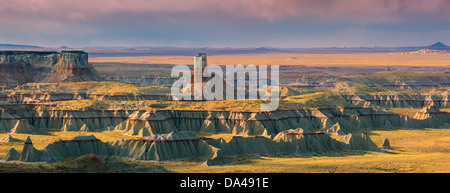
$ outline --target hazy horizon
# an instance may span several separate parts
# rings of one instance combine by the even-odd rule
[[[126,47],[149,46],[192,48],[208,47],[213,48],[249,48],[258,47],[291,48],[367,47],[394,47],[425,46],[440,42],[450,45],[450,2],[443,0],[387,0],[381,1],[359,0],[250,0],[246,1],[232,0],[223,1],[217,0],[168,0],[164,1],[152,0],[98,0],[94,1],[82,0],[77,1],[55,0],[5,0],[0,2],[0,44],[35,45],[45,47],[55,47],[66,46],[76,48],[82,48],[96,46],[111,46]]]
[[[377,46],[341,46],[343,47],[335,46],[331,46],[325,47],[327,46],[315,47],[277,47],[265,46],[257,47],[253,46],[241,47],[233,47],[227,46],[219,47],[197,46],[199,47],[191,46],[175,46],[153,45],[142,45],[138,46],[132,45],[113,45],[109,46],[95,45],[79,47],[73,47],[64,45],[58,46],[28,45],[30,44],[16,44],[12,43],[4,44],[0,42],[0,46],[4,45],[19,46],[23,46],[36,47],[36,49],[265,49],[324,49],[331,49],[335,48],[339,49],[368,48],[406,48],[410,47],[412,48],[419,47],[417,48],[430,46],[436,43],[443,43],[444,45],[448,45],[442,42],[438,42],[430,43],[425,45],[395,46],[385,46],[381,45]]]

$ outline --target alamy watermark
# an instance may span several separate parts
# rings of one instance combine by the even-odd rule
[[[171,93],[173,100],[246,100],[244,99],[255,100],[260,99],[264,102],[261,104],[261,111],[274,111],[278,109],[280,96],[279,89],[279,65],[270,65],[270,70],[268,69],[268,65],[245,65],[227,65],[224,72],[220,66],[216,65],[206,65],[206,54],[198,54],[194,60],[194,72],[192,73],[190,68],[186,65],[177,65],[172,68],[171,77],[179,79],[174,82],[171,88]],[[268,78],[270,72],[270,82]]]

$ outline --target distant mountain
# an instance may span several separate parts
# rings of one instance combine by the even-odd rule
[[[431,49],[450,49],[450,46],[448,46],[440,42],[438,42],[432,45],[424,47],[426,48]]]
[[[89,46],[87,47],[82,47],[82,49],[131,49],[129,50],[138,49],[155,49],[172,48],[177,48],[179,47],[165,46]]]
[[[309,53],[313,54],[338,53],[377,53],[400,52],[407,53],[420,51],[426,53],[435,53],[435,51],[441,51],[450,52],[450,47],[440,42],[428,46],[394,47],[332,47],[310,48],[284,48],[262,47],[234,48],[226,47],[221,48],[201,47],[191,47],[187,48],[167,46],[96,46],[82,47],[79,49],[84,49],[89,53],[90,57],[101,57],[122,56],[126,57],[135,56],[175,55],[181,55],[192,56],[199,52],[207,52],[211,55],[226,54],[239,54],[262,53]],[[29,45],[7,44],[0,44],[0,50],[12,50],[55,49],[59,50],[74,49],[68,46],[54,47],[54,48]]]
[[[417,50],[407,51],[409,52],[404,52],[401,54],[408,54],[427,55],[435,55],[446,54],[450,54],[450,46],[448,46],[440,42],[438,42],[429,46],[417,47]]]
[[[39,49],[44,47],[29,45],[25,45],[9,44],[0,44],[0,49]]]

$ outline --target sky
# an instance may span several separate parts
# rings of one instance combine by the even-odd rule
[[[450,45],[450,0],[444,0],[70,0],[0,0],[0,44],[20,44],[53,47],[66,46],[79,48],[93,46],[162,46],[185,47],[270,47],[288,48],[381,46],[388,47],[429,45],[439,41]]]

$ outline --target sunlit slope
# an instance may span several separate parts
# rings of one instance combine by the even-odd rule
[[[23,93],[82,93],[105,94],[131,94],[135,93],[140,94],[170,94],[170,88],[156,86],[152,86],[144,87],[133,84],[122,83],[105,81],[88,81],[86,82],[57,83],[28,83],[9,90],[5,90],[0,92],[0,94]]]
[[[330,79],[324,82],[331,84],[340,84],[344,86],[360,86],[393,88],[414,88],[433,87],[446,86],[450,81],[450,74],[436,74],[414,73],[409,72],[389,71],[379,72],[363,75],[355,75],[339,77]]]

